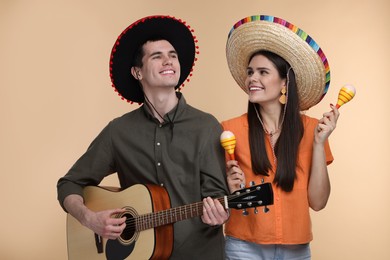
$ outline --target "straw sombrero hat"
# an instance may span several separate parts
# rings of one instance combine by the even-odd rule
[[[247,91],[245,87],[246,69],[248,65],[250,56],[255,52],[259,50],[265,50],[273,52],[285,59],[291,66],[295,73],[300,101],[300,110],[306,110],[315,105],[320,101],[327,92],[330,82],[330,72],[327,58],[316,42],[307,34],[302,30],[290,23],[282,19],[276,17],[263,15],[258,15],[245,18],[237,22],[233,27],[229,33],[226,47],[226,55],[229,68],[233,77],[241,88],[245,91]]]
[[[194,64],[196,49],[199,47],[194,44],[197,42],[196,37],[192,35],[193,30],[182,20],[169,16],[157,15],[142,18],[128,26],[118,37],[112,49],[110,60],[110,76],[113,87],[118,94],[122,99],[132,103],[134,102],[141,103],[144,101],[144,95],[142,90],[139,85],[138,81],[131,75],[130,71],[135,53],[139,47],[149,39],[159,37],[163,38],[169,41],[178,53],[181,70],[180,78],[176,89],[184,85],[185,80],[191,75],[192,68]]]

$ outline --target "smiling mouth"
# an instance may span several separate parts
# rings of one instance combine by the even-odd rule
[[[165,70],[161,72],[160,73],[160,74],[165,75],[170,75],[175,74],[175,71],[173,70]]]
[[[264,88],[263,87],[251,86],[250,88],[249,86],[249,91],[255,91],[264,90]]]

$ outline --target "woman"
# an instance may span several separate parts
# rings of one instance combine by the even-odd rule
[[[330,184],[327,167],[333,160],[327,139],[335,128],[339,114],[336,106],[330,105],[331,111],[323,114],[322,118],[318,120],[307,116],[301,113],[319,102],[327,91],[329,84],[329,69],[326,57],[316,43],[301,30],[284,20],[269,16],[252,16],[237,22],[230,32],[227,44],[227,58],[230,71],[241,88],[248,94],[249,100],[247,114],[222,122],[224,129],[234,132],[236,139],[235,160],[227,161],[227,177],[230,193],[242,187],[265,182],[272,183],[274,194],[274,204],[260,214],[248,209],[244,215],[239,211],[232,211],[226,227],[226,249],[227,259],[310,259],[310,243],[312,236],[309,208],[318,211],[325,207],[330,194]]]

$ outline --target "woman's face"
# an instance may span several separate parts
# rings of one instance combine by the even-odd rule
[[[272,104],[279,103],[279,98],[281,95],[281,90],[286,84],[286,80],[281,78],[275,66],[269,59],[262,55],[255,55],[251,60],[247,68],[247,76],[245,81],[245,85],[249,96],[249,101],[253,103],[257,103],[263,106],[268,104]]]

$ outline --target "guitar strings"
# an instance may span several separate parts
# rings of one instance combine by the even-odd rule
[[[156,226],[156,223],[162,225],[163,225],[175,222],[179,220],[183,220],[189,218],[186,216],[191,216],[193,217],[198,216],[203,214],[202,209],[203,203],[199,202],[194,204],[173,208],[168,209],[157,212],[136,216],[126,219],[126,225],[130,228],[136,226],[138,220],[141,227],[146,227],[145,230],[149,226]]]
[[[200,202],[192,204],[168,209],[157,212],[136,216],[132,216],[131,218],[127,218],[125,222],[126,226],[125,230],[133,229],[136,227],[140,228],[136,231],[141,231],[153,227],[168,224],[175,222],[179,220],[183,220],[188,218],[188,215],[192,217],[203,215],[203,210],[200,208],[203,207],[203,202]],[[233,194],[229,196],[228,195],[227,200],[230,201],[242,196],[242,194]],[[218,199],[222,204],[224,201],[224,197]],[[196,215],[191,215],[195,212],[191,210],[196,208]],[[247,195],[253,192],[255,192],[252,190],[244,194]],[[158,225],[155,223],[159,221]]]

